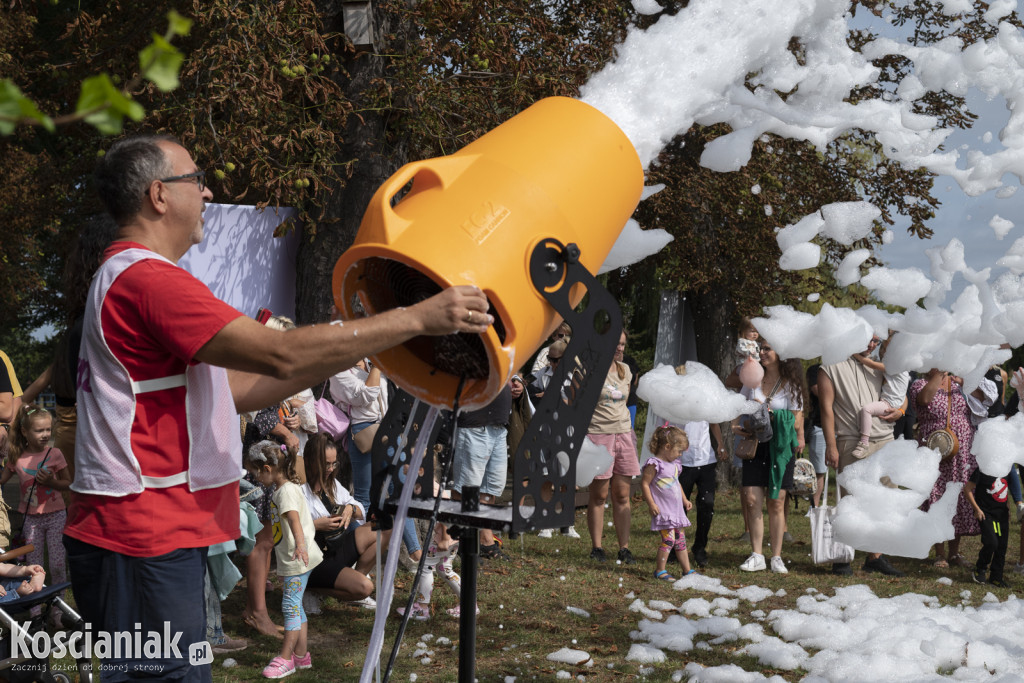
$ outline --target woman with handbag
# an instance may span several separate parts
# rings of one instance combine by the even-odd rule
[[[301,488],[313,520],[316,542],[323,552],[323,561],[311,573],[307,587],[345,601],[360,602],[369,608],[372,604],[368,599],[373,590],[373,582],[365,575],[374,566],[377,549],[377,534],[369,525],[359,523],[365,519],[365,509],[342,485],[335,476],[339,462],[338,448],[327,434],[319,433],[310,436],[305,448],[307,481]],[[386,545],[390,537],[390,530],[382,533],[382,542]],[[308,593],[303,606],[313,601],[314,597]],[[318,608],[314,607],[311,613],[318,613]]]
[[[805,446],[802,412],[808,400],[802,365],[796,360],[781,361],[771,345],[766,340],[760,347],[760,359],[765,373],[760,385],[751,390],[745,387],[740,392],[747,398],[759,401],[764,406],[753,416],[742,416],[733,422],[733,432],[741,437],[736,454],[743,459],[742,478],[742,498],[749,527],[752,553],[739,568],[745,571],[761,571],[768,568],[763,553],[764,523],[762,509],[767,500],[772,556],[770,566],[774,573],[789,573],[781,556],[785,523],[786,490],[792,488],[795,457]]]
[[[349,413],[350,421],[347,450],[352,467],[352,493],[366,511],[370,509],[370,491],[372,479],[372,458],[371,451],[374,438],[389,405],[386,379],[378,368],[365,358],[359,361],[356,365],[331,377],[329,384],[332,398],[339,407]],[[403,542],[411,560],[418,563],[422,550],[413,520],[408,518],[403,531]]]
[[[933,368],[924,377],[913,382],[909,391],[909,400],[916,403],[918,410],[918,440],[921,445],[937,449],[942,457],[939,467],[939,475],[934,485],[925,509],[940,498],[950,482],[966,483],[978,463],[971,450],[975,429],[972,425],[967,399],[963,393],[961,378]],[[935,567],[946,568],[952,565],[967,567],[974,565],[959,554],[960,537],[980,534],[980,527],[969,501],[961,495],[952,521],[956,538],[948,542],[948,555],[941,542],[935,545],[936,558]]]

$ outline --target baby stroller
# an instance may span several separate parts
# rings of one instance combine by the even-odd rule
[[[71,671],[52,671],[48,657],[34,657],[31,652],[12,658],[14,638],[18,637],[21,643],[32,643],[34,634],[44,631],[45,618],[51,609],[58,608],[63,612],[62,622],[68,631],[84,631],[84,619],[60,597],[60,593],[71,586],[66,582],[45,587],[41,590],[10,602],[0,603],[0,680],[12,683],[69,683],[75,679]],[[94,681],[91,658],[84,658],[76,661],[78,679],[83,683],[90,683]],[[34,546],[28,545],[0,554],[0,562],[14,561],[34,550]],[[44,605],[44,613],[39,617],[33,618],[29,610],[39,605]]]

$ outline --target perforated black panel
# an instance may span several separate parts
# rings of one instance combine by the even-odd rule
[[[621,311],[616,301],[578,261],[579,252],[574,244],[565,246],[553,239],[538,245],[531,257],[530,271],[535,287],[572,329],[571,340],[541,400],[513,459],[513,491],[512,530],[517,532],[541,528],[570,527],[574,522],[576,461],[600,395],[604,380],[612,363],[622,327]],[[575,285],[585,286],[587,295],[577,311],[570,303],[570,293]]]

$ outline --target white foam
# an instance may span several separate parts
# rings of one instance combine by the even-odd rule
[[[664,9],[654,0],[631,0],[634,10],[639,14],[647,15],[656,14]]]
[[[806,651],[798,645],[786,642],[776,637],[768,637],[759,642],[749,644],[739,650],[738,654],[745,654],[757,658],[760,663],[768,667],[778,669],[791,670],[802,667],[809,657]]]
[[[866,348],[872,336],[872,327],[852,310],[833,307],[825,302],[817,315],[796,311],[792,306],[774,306],[766,308],[766,317],[755,317],[753,322],[762,337],[769,341],[781,358],[809,358],[822,357],[822,364],[836,363]]]
[[[577,459],[576,470],[576,486],[586,486],[592,481],[594,477],[606,471],[612,463],[612,457],[606,446],[596,444],[588,439],[584,439]]]
[[[664,652],[657,648],[637,643],[631,645],[629,652],[626,654],[626,661],[632,661],[639,662],[643,664],[658,664],[666,661],[666,656]]]
[[[842,202],[826,205],[821,208],[821,213],[824,223],[821,229],[821,234],[838,242],[845,245],[851,245],[856,241],[864,238],[869,235],[875,223],[881,216],[881,211],[871,203],[864,201],[856,202]]]
[[[1013,222],[1007,219],[1000,217],[997,213],[989,222],[989,227],[992,228],[998,240],[1002,240],[1014,226]]]
[[[718,423],[731,420],[739,415],[753,412],[757,406],[756,402],[746,400],[740,395],[725,388],[718,376],[708,367],[695,361],[685,363],[687,373],[679,376],[671,366],[661,365],[640,377],[636,395],[649,403],[652,412],[662,418],[678,424],[696,421]]]
[[[841,287],[846,287],[857,282],[861,278],[860,265],[872,255],[869,249],[858,249],[849,252],[845,255],[840,264],[836,269],[834,274],[837,282]]]
[[[980,425],[972,443],[972,451],[982,472],[994,477],[1005,477],[1014,463],[1024,463],[1024,449],[1020,448],[1024,440],[1024,413],[1018,413],[1009,418],[999,417],[987,420]]]
[[[674,239],[672,235],[663,229],[644,230],[634,219],[629,219],[597,273],[601,274],[634,264],[660,251],[670,242]]]
[[[845,467],[837,481],[850,493],[839,501],[832,525],[838,540],[860,550],[914,558],[927,558],[931,545],[954,538],[952,521],[962,484],[948,483],[945,494],[925,513],[918,508],[928,498],[938,474],[940,456],[936,451],[918,446],[914,441],[898,440],[888,443],[873,455]],[[883,476],[901,488],[891,488],[882,483]]]
[[[642,621],[636,634],[654,648],[684,653],[693,647],[692,637],[704,633],[719,635],[709,643],[747,641],[736,653],[757,657],[760,666],[789,670],[800,668],[806,671],[805,681],[864,680],[946,680],[936,672],[957,670],[952,678],[960,680],[1017,680],[1024,675],[1024,647],[1012,636],[1024,615],[1024,603],[1012,598],[1002,602],[989,592],[978,606],[943,606],[937,597],[911,593],[880,599],[865,585],[836,588],[833,595],[819,602],[813,595],[801,595],[795,609],[773,610],[768,618],[776,635],[765,635],[760,624],[752,623],[737,627],[735,621],[717,623],[707,619],[692,620],[675,614],[664,623]],[[690,663],[684,673],[692,680],[715,681],[765,681],[761,672],[748,672],[735,665],[704,667]],[[965,601],[970,599],[970,591],[963,591]],[[815,656],[807,656],[807,650],[817,650]]]
[[[568,648],[564,647],[547,655],[546,660],[573,665],[578,665],[582,664],[590,659],[590,655],[586,651]]]

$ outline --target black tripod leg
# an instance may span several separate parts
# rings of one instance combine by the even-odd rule
[[[475,528],[463,526],[459,550],[461,561],[462,576],[460,597],[459,652],[459,683],[475,683],[475,652],[476,630],[477,586],[479,555],[479,531]]]

